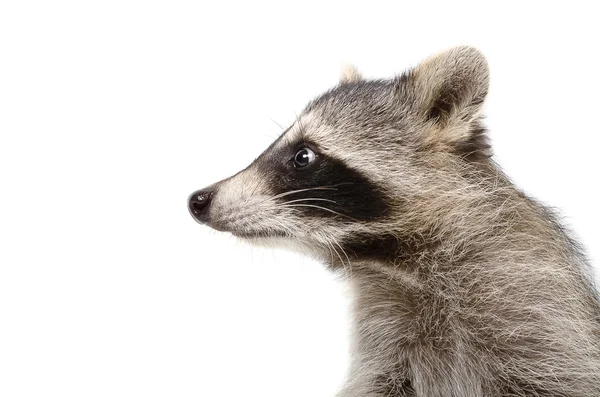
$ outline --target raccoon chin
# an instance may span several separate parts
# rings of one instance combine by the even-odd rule
[[[244,239],[252,240],[259,239],[279,239],[292,238],[292,236],[285,232],[273,230],[265,231],[259,231],[237,230],[234,229],[229,232],[236,237]]]
[[[264,227],[254,224],[251,225],[247,224],[239,225],[241,224],[234,224],[220,223],[218,230],[231,233],[234,236],[244,240],[267,239],[292,239],[297,237],[293,235],[289,231],[268,227]],[[214,224],[209,226],[215,228]]]
[[[274,249],[281,249],[287,251],[312,257],[320,258],[320,254],[316,253],[314,247],[297,237],[289,235],[285,233],[277,233],[277,235],[271,234],[273,235],[252,235],[246,234],[242,236],[234,234],[236,237],[240,237],[241,240],[254,247]]]

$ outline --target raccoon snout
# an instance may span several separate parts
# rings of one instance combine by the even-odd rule
[[[200,190],[193,193],[189,196],[188,203],[189,210],[191,214],[198,222],[202,223],[206,223],[208,220],[208,211],[214,192],[206,190]]]

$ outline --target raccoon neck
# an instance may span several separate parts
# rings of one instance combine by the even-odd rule
[[[408,382],[417,395],[450,395],[463,396],[502,395],[497,387],[517,387],[520,380],[527,379],[527,371],[540,371],[540,358],[552,352],[583,358],[591,351],[600,354],[598,346],[592,344],[599,327],[592,328],[588,316],[591,307],[597,309],[595,316],[599,319],[597,297],[583,271],[583,262],[576,246],[563,231],[550,212],[511,187],[461,198],[457,196],[455,202],[436,214],[435,226],[412,235],[401,229],[372,240],[366,238],[349,247],[356,254],[348,278],[354,292],[354,352],[361,368],[369,367],[374,379],[381,379],[382,383],[402,385]],[[561,396],[569,377],[569,368],[550,364],[546,370],[557,377],[548,380],[548,386]],[[590,361],[587,377],[598,382],[600,365]],[[498,379],[510,379],[514,384],[500,386]],[[518,370],[505,363],[518,360]]]

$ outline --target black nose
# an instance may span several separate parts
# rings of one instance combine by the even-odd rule
[[[189,211],[196,220],[204,224],[208,219],[208,211],[212,197],[214,193],[211,191],[201,190],[195,192],[191,194],[188,200]]]

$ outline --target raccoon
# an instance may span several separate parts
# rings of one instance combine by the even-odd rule
[[[188,208],[196,221],[258,244],[289,247],[310,255],[344,277],[353,292],[352,358],[346,383],[337,397],[506,397],[510,396],[571,397],[600,396],[600,301],[584,251],[552,211],[520,191],[495,163],[480,111],[488,92],[489,73],[485,57],[473,47],[457,47],[430,57],[412,69],[390,79],[367,80],[350,68],[337,86],[310,102],[294,123],[251,164],[236,175],[191,194]]]

